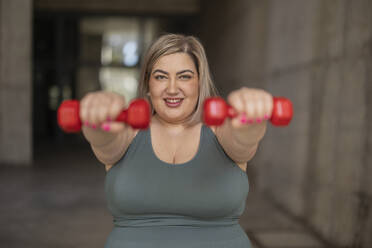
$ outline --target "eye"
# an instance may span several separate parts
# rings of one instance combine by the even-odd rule
[[[154,78],[157,80],[161,80],[167,78],[163,75],[156,75]]]
[[[186,79],[187,80],[192,78],[192,76],[188,75],[181,75],[180,78],[182,79]]]

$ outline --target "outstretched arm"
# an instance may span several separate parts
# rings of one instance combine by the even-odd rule
[[[237,113],[236,117],[232,119],[226,119],[223,125],[216,127],[216,135],[221,145],[230,158],[240,165],[244,164],[246,168],[246,163],[253,158],[257,150],[259,142],[263,138],[266,131],[267,121],[272,113],[273,105],[272,95],[263,90],[244,87],[230,93],[227,99],[228,103],[232,106]]]
[[[95,92],[87,94],[82,100],[80,106],[80,118],[83,124],[82,130],[85,138],[88,140],[94,153],[99,161],[106,165],[111,165],[117,162],[125,152],[129,145],[134,135],[134,131],[130,126],[123,123],[112,121],[118,116],[122,109],[126,106],[126,102],[125,98],[114,93],[100,91],[102,92]]]

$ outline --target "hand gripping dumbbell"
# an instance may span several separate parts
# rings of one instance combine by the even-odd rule
[[[128,124],[132,127],[136,129],[144,129],[148,128],[150,121],[150,108],[149,104],[146,100],[142,99],[136,99],[131,102],[128,108],[122,111],[114,121],[120,122],[124,122]],[[80,132],[82,124],[79,115],[80,107],[79,101],[75,100],[64,100],[60,106],[57,113],[58,123],[62,130],[69,133]]]
[[[206,125],[213,126],[217,126],[222,125],[226,118],[233,118],[237,116],[236,111],[231,106],[227,104],[223,98],[219,97],[212,97],[204,100],[203,111],[203,120]],[[293,109],[291,101],[283,97],[273,97],[273,110],[271,115],[270,122],[275,126],[285,126],[289,125],[293,115]]]

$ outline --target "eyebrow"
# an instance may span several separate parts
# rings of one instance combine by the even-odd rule
[[[183,74],[181,73],[189,72],[193,74],[195,73],[191,70],[189,69],[185,69],[187,70],[183,70],[176,73],[176,75]],[[156,74],[154,73],[158,72],[168,75],[169,73],[160,69],[156,69],[152,74]]]

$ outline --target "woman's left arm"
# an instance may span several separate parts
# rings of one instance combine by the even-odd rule
[[[243,169],[245,172],[246,165],[247,162],[252,159],[256,152],[260,141],[263,137],[266,131],[267,121],[271,116],[273,105],[273,99],[271,94],[263,90],[244,87],[231,92],[228,96],[227,101],[234,109],[237,113],[236,117],[232,119],[226,119],[223,125],[216,127],[215,132],[218,139],[225,152],[229,155],[232,160],[241,165],[245,165]]]

